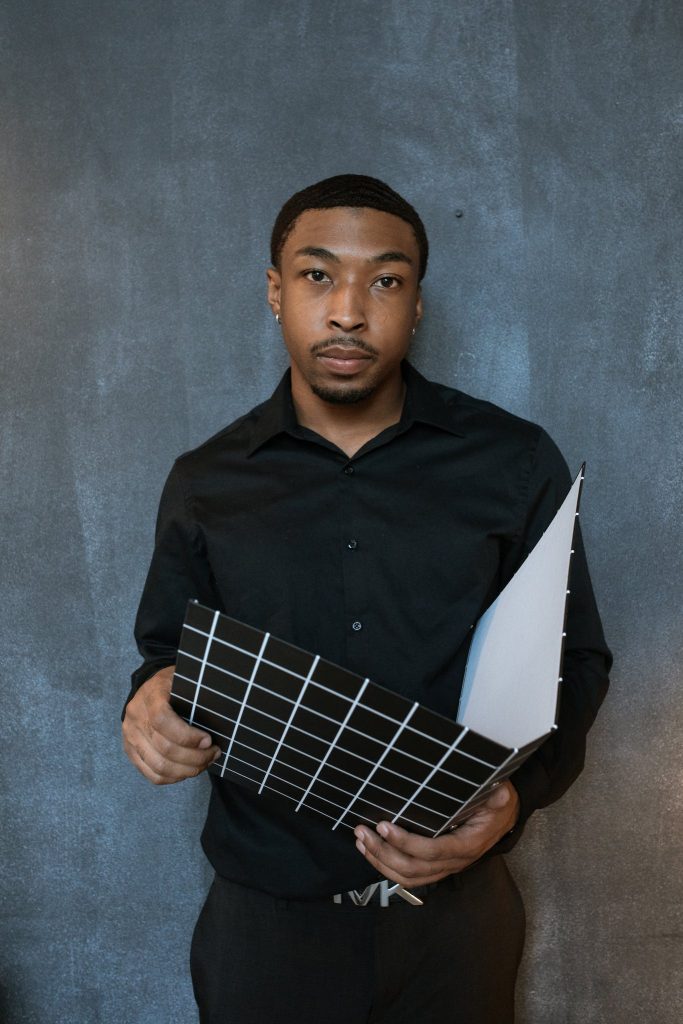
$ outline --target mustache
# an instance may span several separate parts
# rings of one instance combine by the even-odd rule
[[[370,356],[376,357],[378,353],[376,349],[364,340],[342,335],[338,335],[324,339],[313,344],[310,350],[311,354],[315,355],[320,353],[331,347],[362,351],[364,353]]]

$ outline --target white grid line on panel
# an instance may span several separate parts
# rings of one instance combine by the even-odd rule
[[[264,787],[269,774],[282,746],[293,719],[301,703],[302,699],[317,665],[320,657],[316,655],[288,719],[263,780],[259,789],[260,794]]]
[[[451,746],[437,763],[419,786],[415,792],[406,802],[392,820],[394,823],[405,814],[404,813],[411,804],[416,802],[416,798],[424,788],[428,788],[428,783],[445,761],[457,747],[468,731],[467,727],[463,727],[462,731]]]
[[[270,633],[265,633],[258,656],[253,667],[251,677],[248,683],[235,726],[233,730],[229,745],[226,749],[224,763],[224,768],[228,761],[236,733],[239,727],[240,723],[249,695],[252,686],[266,646],[270,637]]]
[[[189,718],[190,725],[194,722],[194,716],[202,680],[207,663],[213,637],[219,618],[220,612],[215,611],[209,634],[207,636],[207,640],[204,655],[200,665],[198,677],[196,683],[195,693]]]
[[[391,741],[384,751],[368,777],[364,782],[333,827],[333,831],[344,817],[352,805],[359,797],[365,787],[369,784],[370,780],[382,763],[384,759],[394,746],[396,741],[419,706],[419,702],[415,702],[396,732]]]
[[[366,678],[359,690],[344,720],[340,725],[335,736],[303,796],[297,805],[296,810],[298,811],[304,802],[320,773],[327,762],[336,744],[344,729],[348,720],[358,704],[370,680]]]

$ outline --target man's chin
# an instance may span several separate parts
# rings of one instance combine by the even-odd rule
[[[359,386],[344,386],[322,385],[311,383],[310,386],[313,393],[322,400],[331,404],[340,405],[355,404],[368,398],[376,391],[376,385],[372,384],[361,387]]]

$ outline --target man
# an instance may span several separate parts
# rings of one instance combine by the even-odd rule
[[[136,671],[123,725],[125,752],[146,778],[160,785],[198,775],[219,753],[208,734],[183,722],[169,707],[169,688],[186,601],[193,598],[355,671],[454,718],[473,624],[515,572],[548,524],[570,485],[568,471],[554,444],[540,428],[450,388],[428,382],[405,361],[422,313],[421,288],[429,252],[424,227],[414,208],[381,181],[342,174],[305,189],[286,202],[273,227],[267,299],[281,328],[291,366],[272,398],[175,463],[162,496],[154,553],[135,629],[144,664]],[[193,981],[202,1022],[413,1022],[445,1020],[502,1024],[513,1019],[514,984],[524,937],[522,902],[500,855],[513,847],[531,811],[560,797],[583,765],[585,737],[605,693],[609,661],[579,536],[573,561],[559,730],[454,833],[430,840],[386,822],[341,836],[322,820],[297,814],[276,799],[212,777],[212,795],[202,843],[217,875],[193,936]],[[425,900],[419,909],[399,899],[360,907],[342,893],[363,889],[381,877],[400,883]]]

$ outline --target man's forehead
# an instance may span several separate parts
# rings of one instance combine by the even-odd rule
[[[418,244],[411,225],[394,214],[366,207],[334,207],[323,209],[312,209],[304,211],[293,224],[282,251],[291,257],[297,250],[308,248],[323,248],[334,252],[336,247],[350,247],[379,251],[395,249],[405,251],[417,265],[419,258]]]

